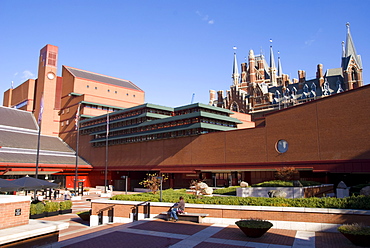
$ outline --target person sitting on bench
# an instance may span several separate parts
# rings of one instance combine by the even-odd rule
[[[170,219],[171,218],[175,219],[175,223],[178,219],[177,213],[178,214],[184,213],[185,209],[185,203],[183,198],[182,195],[179,199],[179,202],[175,203],[170,209],[169,211],[170,215]]]

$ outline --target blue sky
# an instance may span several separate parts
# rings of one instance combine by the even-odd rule
[[[265,56],[269,55],[269,40],[272,39],[275,57],[280,50],[283,72],[297,79],[297,70],[305,70],[308,79],[315,77],[317,63],[322,63],[325,69],[340,67],[341,57],[341,43],[346,37],[346,22],[350,22],[352,35],[357,51],[362,56],[364,84],[369,84],[370,38],[370,1],[298,1],[256,1],[242,0],[226,1],[214,0],[176,1],[172,0],[164,1],[102,1],[86,0],[40,1],[0,0],[0,104],[3,100],[3,92],[10,88],[12,80],[16,87],[28,78],[36,78],[39,50],[48,43],[59,47],[58,75],[61,76],[61,64],[114,77],[130,80],[146,92],[145,102],[174,107],[190,103],[194,93],[194,102],[209,103],[209,89],[220,90],[227,90],[231,84],[231,77],[233,57],[233,46],[237,46],[237,55],[239,64],[243,62],[251,48],[257,55],[262,51]]]

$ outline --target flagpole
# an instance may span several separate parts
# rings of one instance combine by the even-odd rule
[[[37,152],[36,159],[36,172],[35,176],[36,180],[38,178],[38,174],[39,160],[40,144],[41,128],[41,122],[40,122],[38,134]]]
[[[36,170],[35,174],[35,178],[38,179],[39,161],[40,146],[41,128],[42,119],[43,111],[44,105],[43,107],[44,101],[43,96],[42,94],[40,105],[40,107],[38,119],[38,128],[39,126],[38,135],[37,149],[36,160],[36,166],[35,170]],[[37,191],[36,189],[34,192],[34,199],[36,199],[36,195]]]
[[[105,191],[103,192],[107,193],[107,181],[108,165],[108,143],[109,127],[109,114],[107,110],[107,119],[106,136],[106,151],[105,168],[105,180],[104,178],[105,184],[104,184],[105,186]]]
[[[80,109],[80,103],[79,101],[78,108],[76,114],[76,126],[75,128],[77,133],[76,134],[76,148],[75,169],[75,173],[74,188],[74,192],[76,196],[77,194],[77,189],[78,171],[78,162],[79,144],[79,127]]]

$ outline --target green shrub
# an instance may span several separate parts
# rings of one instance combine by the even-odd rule
[[[360,190],[365,187],[368,186],[370,186],[370,184],[360,184],[352,186],[350,188],[350,194],[360,195],[358,194],[360,194]]]
[[[87,210],[89,211],[82,211],[75,213],[78,215],[84,215],[91,214],[91,210]]]
[[[36,204],[31,204],[30,207],[30,214],[32,215],[41,214],[45,212],[45,207],[43,203],[41,202],[40,202]]]
[[[293,187],[293,181],[287,181],[275,180],[271,180],[273,181],[268,181],[256,184],[253,184],[252,187]],[[321,185],[321,183],[313,181],[300,181],[303,186],[310,186]]]
[[[59,202],[57,202],[45,201],[45,212],[52,212],[59,211],[59,207],[60,208]]]
[[[241,197],[231,196],[227,197],[223,196],[218,196],[197,198],[193,195],[187,194],[185,189],[179,190],[167,189],[169,190],[163,190],[163,202],[177,202],[180,196],[184,197],[185,202],[189,203],[200,204],[234,205],[257,206],[270,206],[293,207],[322,208],[352,209],[370,210],[370,197],[364,196],[354,196],[343,198],[298,198],[294,199],[288,198],[278,198],[256,197]],[[142,194],[126,195],[117,195],[111,198],[113,200],[140,201],[146,201],[159,202],[159,195],[150,193],[140,193]]]
[[[256,228],[270,228],[274,225],[272,223],[266,220],[258,219],[253,219],[254,218],[250,219],[240,220],[234,223],[239,227]]]
[[[64,201],[61,201],[60,204],[60,210],[67,210],[72,208],[72,201],[68,200]]]
[[[370,226],[365,226],[361,224],[355,223],[353,224],[346,224],[339,227],[338,226],[338,231],[342,232],[341,233],[357,235],[370,235]]]
[[[228,195],[232,195],[236,196],[236,189],[241,187],[239,186],[232,186],[230,187],[218,189],[215,189],[213,192],[213,194]]]

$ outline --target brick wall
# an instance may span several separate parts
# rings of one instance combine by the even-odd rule
[[[193,204],[186,204],[186,212],[193,213],[206,213],[210,215],[206,218],[221,218],[236,219],[259,218],[271,221],[305,222],[314,223],[340,224],[351,223],[363,223],[370,226],[370,211],[341,209],[307,208],[279,207],[245,206],[215,205]],[[98,203],[92,202],[92,215],[97,215],[100,209],[103,209],[114,204],[114,217],[130,218],[130,213],[132,213],[132,207],[141,202],[125,201],[101,201]],[[152,202],[150,209],[150,214],[155,215],[168,210],[174,203],[166,203]],[[142,206],[139,209],[139,213],[143,213],[144,210]],[[104,210],[103,215],[107,216],[108,212]]]
[[[5,197],[1,196],[0,199],[0,218],[1,220],[0,225],[0,229],[2,229],[23,225],[28,224],[29,220],[30,208],[30,200],[27,200],[28,198],[29,197],[10,196]],[[17,210],[20,209],[20,215],[16,215],[16,210]]]

